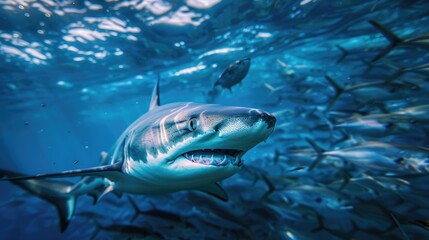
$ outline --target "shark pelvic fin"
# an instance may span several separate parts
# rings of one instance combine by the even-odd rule
[[[149,112],[150,111],[159,106],[160,106],[159,89],[160,76],[158,74],[158,78],[155,86],[153,90],[150,104],[149,108]]]
[[[219,199],[224,201],[228,201],[228,196],[224,189],[221,187],[219,183],[208,184],[210,185],[201,186],[194,189],[201,191],[218,198]]]

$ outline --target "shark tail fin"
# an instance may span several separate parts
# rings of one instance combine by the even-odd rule
[[[335,90],[335,94],[330,101],[328,105],[327,110],[331,109],[335,103],[341,95],[345,91],[343,87],[342,87],[331,77],[327,75],[325,75],[325,78],[330,84],[334,89]]]
[[[401,40],[398,36],[388,29],[383,25],[375,21],[371,20],[370,19],[369,23],[382,33],[385,38],[390,42],[390,45],[388,46],[379,53],[372,61],[373,62],[377,61],[386,55],[391,51],[398,45],[402,42],[402,38]]]
[[[308,169],[308,171],[310,171],[314,169],[325,157],[323,154],[325,151],[324,149],[319,146],[312,140],[308,138],[305,138],[305,139],[310,146],[315,150],[317,154],[317,158],[315,160],[310,166]]]
[[[54,205],[57,209],[60,220],[60,225],[61,233],[65,231],[74,213],[77,196],[69,193],[69,189],[71,189],[74,184],[69,182],[48,180],[42,179],[35,180],[10,180],[10,183],[14,184],[33,195],[37,196],[46,201]],[[0,178],[7,177],[14,177],[22,175],[17,173],[16,173],[0,169]]]
[[[350,52],[343,47],[339,45],[336,45],[336,46],[342,53],[341,57],[337,60],[335,65],[337,65],[343,61],[350,53]]]

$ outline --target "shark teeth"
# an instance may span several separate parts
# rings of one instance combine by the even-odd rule
[[[226,155],[225,154],[223,159],[218,165],[222,166],[226,166],[228,164],[228,160]]]
[[[185,153],[182,156],[191,161],[195,163],[206,165],[219,166],[226,166],[231,163],[234,166],[242,166],[243,162],[241,159],[242,151],[237,150],[210,149],[212,150],[198,150]]]

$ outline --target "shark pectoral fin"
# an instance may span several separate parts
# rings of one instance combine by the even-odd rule
[[[104,177],[112,180],[116,178],[120,178],[119,174],[122,174],[121,167],[122,169],[122,161],[114,164],[84,169],[70,170],[57,173],[43,174],[36,175],[32,176],[16,176],[5,178],[0,178],[0,181],[28,180],[32,179],[53,178],[74,177],[91,176],[100,177]]]
[[[195,188],[195,189],[206,193],[216,197],[221,200],[226,201],[228,201],[228,195],[220,185],[219,183],[215,183],[203,186],[202,186]]]

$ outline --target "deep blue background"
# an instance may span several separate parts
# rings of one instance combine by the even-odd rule
[[[275,149],[281,150],[303,143],[303,136],[317,138],[320,133],[303,130],[299,134],[299,126],[306,124],[313,126],[326,122],[305,117],[299,120],[291,118],[298,109],[313,107],[322,113],[334,91],[322,77],[327,73],[343,84],[381,80],[393,73],[391,69],[378,62],[372,76],[363,76],[366,66],[360,59],[372,59],[389,42],[367,20],[376,20],[386,25],[400,36],[412,36],[429,31],[428,3],[424,1],[375,0],[371,1],[323,1],[319,0],[307,1],[200,1],[215,4],[205,9],[195,1],[121,1],[115,2],[93,1],[44,1],[20,3],[10,0],[0,4],[0,168],[31,174],[52,172],[97,166],[101,151],[107,151],[124,129],[147,110],[151,91],[159,73],[161,77],[161,103],[180,101],[205,102],[205,96],[222,71],[237,58],[252,57],[250,72],[241,85],[233,87],[232,92],[224,91],[217,103],[261,108],[270,112],[287,111],[278,118],[277,129],[296,131],[295,140],[281,142],[278,137],[261,144],[247,155],[248,164],[260,168],[266,166],[262,162],[273,155]],[[1,181],[0,236],[5,239],[16,238],[89,238],[94,230],[92,220],[76,217],[65,234],[59,234],[55,209],[34,197],[29,197],[12,185]],[[85,196],[80,199],[77,211],[94,211],[113,219],[129,219],[133,212],[126,200],[118,200],[109,196],[116,204],[102,203],[94,208]],[[408,67],[427,62],[427,50],[399,48],[387,57]],[[156,200],[175,210],[177,199],[188,193],[178,193]],[[341,45],[353,53],[339,65],[335,63],[342,54],[335,45]],[[293,88],[293,82],[305,80],[311,86],[307,92]],[[278,102],[278,93],[270,94],[264,83],[281,88],[282,100]],[[406,98],[396,102],[392,108],[412,105]],[[277,59],[286,63],[293,76],[286,74]],[[422,79],[428,76],[409,73],[406,78]],[[423,97],[413,101],[416,105],[428,103]],[[234,176],[226,184],[239,180],[240,176]]]

